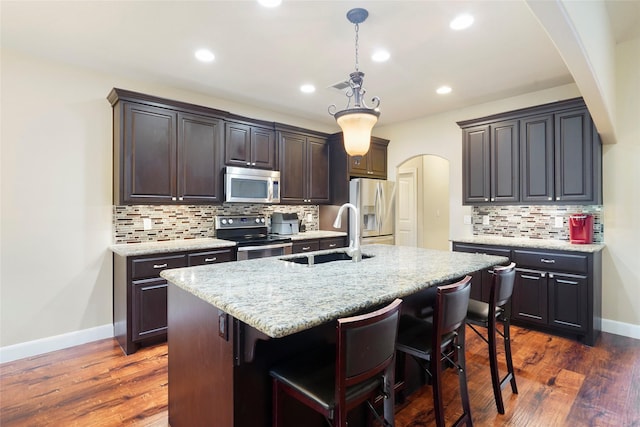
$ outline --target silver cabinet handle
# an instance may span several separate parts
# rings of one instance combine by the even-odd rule
[[[373,172],[371,171],[367,171],[367,174],[373,174]]]
[[[571,285],[577,285],[580,283],[573,281],[558,279],[556,279],[556,282],[559,283]]]
[[[303,247],[302,250],[307,251],[305,250],[309,250],[312,248],[310,247]]]
[[[178,199],[176,197],[172,197],[172,201],[176,201]]]
[[[542,263],[553,264],[555,263],[555,260],[551,259],[540,258],[542,259],[540,260]]]
[[[537,276],[533,276],[522,274],[521,277],[527,279],[534,280],[538,280],[541,278]],[[543,275],[542,277],[544,277]]]
[[[484,201],[489,201],[489,199],[487,198],[485,198]]]
[[[254,162],[252,162],[251,165],[254,166],[257,164]]]
[[[332,248],[337,246],[337,244],[330,244],[329,247]]]
[[[167,267],[169,265],[166,263],[162,264],[154,264],[153,267],[154,269],[158,269]]]
[[[556,196],[556,200],[560,200],[562,199],[558,196],[557,198]]]
[[[217,260],[217,257],[212,257],[214,258],[205,258],[205,262],[212,262]]]
[[[249,166],[252,164],[250,162],[246,162],[246,165]]]

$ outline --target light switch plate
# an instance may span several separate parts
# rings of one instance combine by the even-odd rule
[[[150,218],[143,218],[143,226],[144,230],[151,230],[152,228],[152,222]]]
[[[463,220],[464,224],[469,225],[473,224],[472,223],[472,219],[471,215],[464,215]]]
[[[489,215],[485,215],[482,217],[482,221],[483,225],[489,225],[490,223],[489,219]]]
[[[555,221],[554,226],[556,228],[561,228],[564,226],[563,221],[563,217],[559,216],[557,217],[555,217]]]

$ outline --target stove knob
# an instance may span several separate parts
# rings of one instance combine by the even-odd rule
[[[227,224],[227,220],[226,219],[222,219],[221,222],[223,225]]]
[[[229,224],[233,224],[233,219],[230,218],[228,221]]]
[[[265,223],[265,219],[263,218],[260,219],[261,223]]]
[[[260,218],[256,218],[255,221],[256,223],[260,223]]]

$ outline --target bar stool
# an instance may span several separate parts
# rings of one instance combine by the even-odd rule
[[[466,425],[472,427],[472,421],[466,375],[464,341],[465,343],[465,320],[470,294],[471,276],[467,276],[455,284],[438,287],[432,321],[409,316],[402,316],[399,327],[397,347],[398,357],[398,368],[400,372],[404,372],[404,362],[407,354],[411,356],[431,379],[433,391],[436,425],[440,427],[445,427],[441,380],[444,361],[457,369],[463,413],[455,422],[454,426]]]
[[[492,272],[493,276],[490,293],[489,303],[470,299],[467,314],[467,323],[473,331],[477,334],[488,344],[490,369],[494,396],[498,412],[501,414],[505,413],[502,395],[502,390],[510,381],[512,392],[518,394],[512,359],[510,341],[510,301],[513,291],[515,276],[515,262],[503,267],[495,267]],[[504,378],[500,378],[497,357],[497,334],[503,336],[507,373]],[[487,328],[487,338],[478,330],[473,326],[479,326]],[[503,326],[502,333],[497,327],[498,320]]]
[[[273,379],[273,427],[281,425],[283,418],[283,412],[280,407],[283,395],[292,397],[323,415],[332,426],[345,427],[347,423],[347,412],[366,401],[372,412],[373,416],[385,426],[394,426],[394,376],[395,346],[397,335],[401,300],[397,299],[383,308],[367,314],[338,319],[337,324],[336,350],[330,354],[313,352],[296,359],[283,362],[269,371]],[[374,400],[380,397],[384,398],[384,420],[373,407]]]

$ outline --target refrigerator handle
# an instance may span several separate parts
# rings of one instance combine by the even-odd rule
[[[381,205],[380,209],[381,215],[380,213],[379,231],[379,235],[382,231],[382,228],[384,224],[386,215],[387,212],[385,211],[387,204],[385,190],[384,184],[380,183]]]
[[[378,234],[381,232],[383,211],[384,207],[383,192],[380,182],[376,182],[376,204],[375,208],[376,212],[376,223]]]

